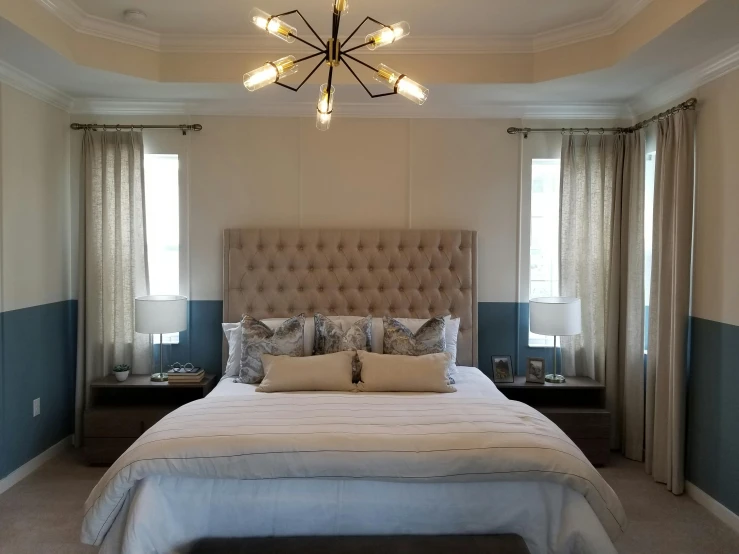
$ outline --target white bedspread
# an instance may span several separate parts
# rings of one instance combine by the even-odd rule
[[[144,434],[105,474],[86,502],[82,542],[99,545],[105,539],[105,552],[168,552],[203,536],[231,536],[514,532],[525,538],[531,552],[615,552],[604,531],[614,538],[626,523],[619,499],[571,441],[545,417],[527,406],[506,400],[486,377],[474,368],[460,368],[456,394],[427,394],[307,393],[259,394],[250,386],[223,381],[209,397],[178,409]]]

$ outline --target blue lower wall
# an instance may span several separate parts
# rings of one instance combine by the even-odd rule
[[[686,478],[735,513],[739,514],[739,327],[700,318],[692,318],[691,324],[692,330],[690,369],[688,384],[687,417]]]
[[[77,300],[71,300],[0,313],[0,389],[0,478],[4,477],[73,432],[75,383]],[[33,418],[32,403],[35,398],[41,398],[41,415]]]

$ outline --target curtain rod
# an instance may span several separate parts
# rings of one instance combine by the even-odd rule
[[[528,138],[528,134],[533,133],[539,133],[558,132],[564,135],[567,133],[571,134],[578,133],[588,134],[592,132],[601,134],[608,133],[616,134],[631,133],[646,127],[656,121],[662,120],[680,111],[695,110],[697,103],[697,98],[692,98],[664,112],[658,114],[649,119],[640,122],[630,127],[599,128],[523,128],[511,127],[507,129],[508,135],[523,134],[524,138]]]
[[[127,125],[117,124],[113,125],[93,124],[89,124],[71,123],[70,128],[74,130],[91,130],[106,129],[117,130],[128,129],[132,130],[137,129],[141,130],[146,129],[176,129],[182,131],[182,135],[186,135],[188,131],[202,131],[202,125],[198,124],[166,125]]]

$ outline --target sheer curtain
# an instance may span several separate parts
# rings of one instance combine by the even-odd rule
[[[144,162],[143,138],[141,132],[114,132],[85,130],[83,138],[82,157],[82,190],[80,194],[80,270],[76,397],[76,421],[75,438],[77,445],[81,443],[82,415],[88,400],[89,382],[109,374],[115,365],[125,363],[131,365],[133,373],[149,373],[151,366],[151,350],[150,337],[134,333],[134,297],[148,294],[149,285],[145,235],[144,182],[143,166]]]
[[[684,489],[685,410],[688,331],[691,277],[695,154],[695,111],[690,110],[679,112],[659,122],[658,127],[654,201],[654,231],[650,297],[649,342],[647,365],[646,432],[646,471],[675,494],[681,494]]]
[[[644,139],[639,133],[611,135],[564,136],[562,148],[560,235],[560,257],[561,295],[582,298],[582,335],[562,338],[562,357],[565,374],[586,376],[606,384],[606,406],[612,414],[612,448],[621,449],[628,458],[643,460],[644,402],[643,374],[644,314],[643,260],[644,253]]]

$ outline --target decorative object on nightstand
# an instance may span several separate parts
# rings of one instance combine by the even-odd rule
[[[125,381],[128,377],[130,373],[130,366],[126,364],[119,364],[114,367],[114,374],[117,381],[121,382]]]
[[[527,362],[526,383],[545,384],[545,360],[542,358],[538,358],[528,357]]]
[[[493,381],[496,383],[514,383],[514,374],[512,360],[511,356],[494,356],[491,357],[491,361],[493,373]]]
[[[162,338],[163,334],[179,332],[187,329],[187,298],[183,296],[171,295],[153,295],[135,298],[135,331],[144,334],[160,334],[159,356],[160,360],[160,371],[151,375],[151,381],[163,382],[168,380],[168,375],[163,369],[163,343]]]
[[[205,374],[203,368],[195,367],[189,362],[184,364],[174,363],[168,371],[168,382],[172,385],[187,383],[198,383],[204,378]]]
[[[565,376],[557,374],[557,336],[569,336],[581,334],[581,302],[579,298],[569,297],[544,297],[530,300],[530,326],[531,332],[541,335],[554,336],[553,358],[554,362],[554,372],[545,376],[546,381],[552,383],[565,383]]]
[[[111,464],[149,428],[166,415],[185,404],[206,397],[214,387],[218,380],[213,374],[206,374],[200,382],[171,385],[167,382],[151,381],[150,376],[133,374],[124,382],[118,382],[113,375],[91,382],[89,404],[84,413],[84,450],[87,461],[92,464]]]

